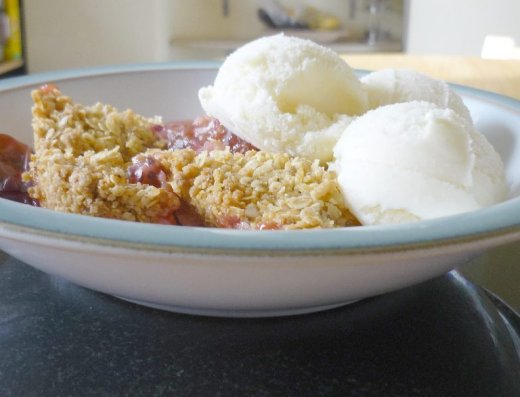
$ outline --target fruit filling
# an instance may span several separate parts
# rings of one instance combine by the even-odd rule
[[[215,118],[208,116],[201,116],[192,121],[178,121],[168,122],[163,125],[159,124],[152,126],[153,131],[161,138],[167,141],[167,145],[168,149],[176,150],[189,148],[199,153],[203,151],[223,150],[227,147],[232,152],[244,153],[249,150],[254,150],[257,148],[240,138],[225,127]]]
[[[38,206],[38,201],[31,198],[27,192],[28,184],[22,180],[22,176],[23,172],[27,171],[31,153],[31,149],[26,145],[6,134],[0,134],[0,197],[11,200],[23,203]]]

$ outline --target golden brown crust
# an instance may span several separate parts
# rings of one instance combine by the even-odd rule
[[[33,124],[35,151],[30,166],[30,170],[23,178],[34,186],[29,189],[29,194],[40,202],[40,206],[60,211],[143,222],[159,222],[168,221],[172,211],[180,206],[179,198],[171,191],[148,185],[128,183],[127,164],[131,157],[151,147],[164,147],[164,142],[158,142],[150,128],[157,120],[146,119],[128,110],[121,113],[109,105],[97,104],[90,107],[74,104],[70,98],[63,95],[55,86],[45,86],[33,92]]]
[[[33,92],[33,126],[35,138],[35,153],[32,158],[30,171],[24,175],[25,180],[34,183],[28,192],[44,207],[60,211],[144,222],[171,222],[172,212],[181,206],[179,197],[196,210],[207,226],[262,229],[298,229],[358,225],[357,221],[345,207],[334,173],[312,161],[287,155],[253,151],[242,154],[219,150],[197,154],[191,149],[175,150],[163,150],[166,142],[158,141],[151,128],[158,120],[147,119],[130,111],[120,112],[108,105],[99,104],[89,107],[75,104],[55,87],[47,86]],[[161,187],[129,182],[128,168],[137,157],[153,157],[167,174],[168,182]]]
[[[301,158],[295,158],[286,154],[251,151],[244,154],[225,151],[203,152],[197,156],[191,149],[180,151],[161,151],[149,152],[171,172],[171,188],[184,199],[192,204],[207,224],[216,226],[260,229],[267,228],[301,229],[306,228],[321,228],[358,225],[357,221],[346,208],[334,173],[319,165],[318,159],[314,162]]]
[[[149,148],[166,148],[166,143],[157,139],[151,128],[153,124],[161,123],[160,118],[147,119],[129,110],[121,112],[109,105],[97,103],[92,106],[85,106],[73,103],[71,98],[64,95],[53,85],[47,85],[32,92],[33,106],[32,110],[33,118],[34,144],[36,152],[46,149],[54,148],[78,156],[88,151],[99,152],[103,150],[119,147],[119,151],[125,161]]]

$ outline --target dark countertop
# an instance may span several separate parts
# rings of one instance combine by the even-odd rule
[[[320,396],[520,396],[520,319],[499,301],[454,272],[416,286],[333,310],[300,316],[265,319],[229,319],[189,316],[145,308],[85,289],[36,270],[0,252],[0,396],[171,396]]]

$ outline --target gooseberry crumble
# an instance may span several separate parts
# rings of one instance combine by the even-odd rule
[[[346,207],[333,171],[315,161],[283,154],[261,151],[228,130],[215,118],[203,116],[190,121],[163,122],[159,117],[146,118],[130,110],[120,111],[110,105],[99,103],[89,106],[77,104],[53,85],[46,85],[32,92],[33,108],[34,153],[26,146],[5,135],[0,135],[0,197],[65,212],[133,221],[178,225],[261,230],[319,228],[359,225]]]

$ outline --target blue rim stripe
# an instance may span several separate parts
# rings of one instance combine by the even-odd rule
[[[36,231],[47,231],[63,234],[64,238],[75,236],[150,245],[238,250],[317,250],[332,249],[337,250],[414,245],[436,242],[441,242],[461,238],[478,238],[483,235],[504,232],[514,229],[520,230],[520,199],[512,200],[492,207],[453,216],[400,225],[391,225],[315,230],[275,231],[247,231],[211,228],[201,228],[148,224],[90,217],[81,215],[56,212],[0,199],[0,222],[30,228]]]

